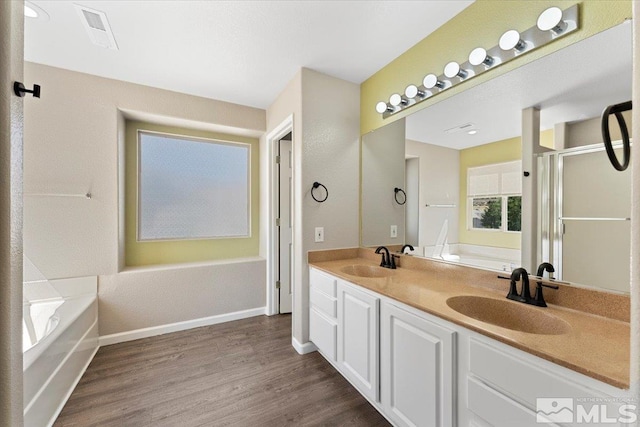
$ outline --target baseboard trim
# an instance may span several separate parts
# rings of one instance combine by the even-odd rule
[[[237,320],[258,316],[266,314],[266,307],[260,307],[258,308],[245,310],[229,313],[163,325],[145,328],[119,333],[102,336],[99,339],[99,346],[105,346],[164,334],[175,332]]]
[[[292,345],[297,352],[302,355],[317,351],[317,347],[311,342],[307,342],[303,344],[302,344],[294,337],[292,337]]]

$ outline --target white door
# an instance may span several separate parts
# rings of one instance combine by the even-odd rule
[[[400,426],[444,427],[453,425],[454,402],[453,371],[453,343],[455,332],[451,331],[386,302],[381,308],[381,367],[382,403],[386,413],[393,422]]]
[[[280,140],[278,144],[278,154],[280,161],[278,164],[278,216],[279,220],[278,233],[278,249],[277,253],[278,261],[278,277],[277,279],[280,284],[279,293],[279,313],[292,313],[292,292],[291,273],[293,249],[292,242],[292,148],[291,141]]]
[[[343,282],[338,282],[338,364],[343,374],[366,396],[375,401],[379,401],[379,378],[378,366],[379,330],[378,322],[379,298],[359,290]]]

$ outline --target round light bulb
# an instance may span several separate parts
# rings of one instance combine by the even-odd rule
[[[550,7],[541,13],[538,18],[537,23],[537,27],[542,31],[548,31],[550,30],[557,34],[561,33],[566,28],[567,24],[562,20],[563,16],[563,12],[560,8],[556,7]]]
[[[488,55],[486,50],[482,47],[478,47],[470,52],[468,60],[471,65],[477,66],[481,64],[488,66],[492,65],[495,59]]]
[[[402,96],[396,93],[394,94],[392,94],[390,98],[390,104],[395,107],[399,106],[402,102]]]
[[[416,85],[410,85],[406,87],[405,92],[405,96],[408,98],[412,99],[416,97],[418,95],[419,91]]]
[[[523,50],[526,44],[521,40],[519,31],[513,30],[509,30],[502,35],[499,41],[499,45],[501,49],[506,51],[510,50],[515,49],[519,51]]]
[[[380,114],[381,114],[387,111],[388,107],[386,102],[381,101],[376,104],[376,111]]]
[[[469,130],[467,133],[470,135],[474,135],[477,134],[477,130]]]
[[[445,66],[444,71],[444,73],[447,78],[452,78],[458,76],[456,77],[464,78],[468,75],[466,71],[461,69],[459,64],[456,62],[450,62]]]
[[[437,86],[442,88],[442,83],[438,81],[437,75],[431,74],[426,75],[423,80],[423,84],[427,89],[431,89]]]

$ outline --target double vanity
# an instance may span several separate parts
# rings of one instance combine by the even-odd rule
[[[560,284],[559,289],[546,292],[547,307],[538,307],[506,299],[510,281],[498,279],[498,273],[403,255],[396,257],[398,269],[380,268],[380,256],[367,248],[309,252],[310,278],[310,339],[325,358],[396,426],[454,426],[534,426],[543,414],[537,408],[537,398],[572,398],[587,410],[586,416],[601,420],[604,413],[613,423],[625,421],[618,411],[627,395],[629,384],[629,301],[627,296]],[[546,425],[574,425],[550,422]]]

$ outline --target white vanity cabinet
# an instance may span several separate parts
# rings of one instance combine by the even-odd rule
[[[391,302],[384,301],[381,307],[381,367],[382,403],[386,416],[398,426],[448,427],[453,425],[455,395],[454,394],[454,368],[456,364],[454,357],[454,343],[456,332],[427,319],[426,315],[412,313]]]
[[[460,335],[461,356],[460,369],[468,371],[460,377],[462,391],[466,388],[466,393],[459,393],[460,404],[467,407],[468,413],[461,416],[469,419],[460,425],[507,427],[513,426],[532,427],[543,425],[552,426],[607,425],[622,426],[625,418],[619,411],[627,396],[627,392],[529,354],[476,333],[467,332]],[[538,415],[544,416],[543,412],[553,416],[546,422],[538,422]]]
[[[338,285],[338,366],[344,376],[348,378],[361,393],[375,402],[379,401],[379,308],[380,298],[340,279]]]
[[[586,425],[624,426],[632,415],[620,411],[630,393],[515,348],[392,299],[315,269],[310,269],[310,338],[326,359],[344,376],[395,426],[460,427],[533,427],[543,425],[564,427]],[[572,421],[537,423],[537,404],[539,399],[572,399]],[[584,411],[590,412],[586,417],[599,422],[585,422]],[[564,400],[546,410],[553,412]]]
[[[310,269],[310,339],[324,356],[332,362],[336,362],[337,352],[337,278],[314,269]]]

